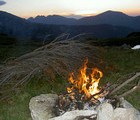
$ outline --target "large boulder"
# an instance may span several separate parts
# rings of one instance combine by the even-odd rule
[[[123,98],[121,98],[120,101],[122,107],[125,108],[130,109],[128,108],[133,109],[134,113],[136,117],[136,120],[140,120],[140,112],[136,109],[132,106],[134,105],[131,105],[128,101]]]
[[[113,120],[137,120],[135,114],[134,115],[134,110],[129,108],[130,109],[126,108],[128,109],[124,108],[116,108],[114,111]]]
[[[97,118],[97,120],[112,120],[113,118],[113,113],[114,111],[112,105],[108,103],[104,103],[100,105],[97,111],[98,111]]]
[[[92,116],[97,114],[97,112],[93,110],[76,110],[72,111],[69,111],[65,113],[61,116],[55,117],[48,120],[83,120],[81,119],[88,116]]]
[[[34,97],[30,100],[29,106],[30,112],[31,110],[31,115],[33,120],[48,120],[50,118],[55,117],[54,111],[54,107],[58,98],[58,95],[54,94],[42,94],[42,95]]]

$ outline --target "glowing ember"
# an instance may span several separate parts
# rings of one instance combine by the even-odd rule
[[[103,75],[103,73],[96,68],[92,69],[92,71],[91,75],[87,76],[89,75],[85,75],[87,74],[87,67],[88,59],[86,59],[86,61],[84,63],[83,68],[80,69],[80,73],[77,77],[77,79],[74,79],[74,73],[71,73],[70,75],[69,82],[70,82],[72,86],[71,88],[67,88],[67,92],[70,93],[74,93],[75,88],[78,88],[79,92],[80,93],[84,92],[85,95],[85,99],[87,99],[91,97],[93,94],[95,98],[98,98],[99,96],[100,95],[95,95],[95,94],[99,93],[101,91],[98,88],[98,86],[100,79]]]

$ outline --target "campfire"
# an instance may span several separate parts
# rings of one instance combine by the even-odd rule
[[[93,68],[90,70],[89,71],[87,66],[88,62],[88,59],[87,57],[83,65],[79,70],[79,73],[75,75],[75,73],[70,73],[69,81],[70,85],[70,87],[67,87],[67,93],[63,95],[60,95],[56,106],[57,114],[60,115],[61,115],[68,111],[79,110],[88,110],[93,109],[103,101],[108,92],[107,89],[103,88],[104,87],[99,87],[99,83],[101,78],[103,77],[103,73],[97,68]]]
[[[97,68],[93,68],[89,69],[87,66],[88,62],[87,58],[77,73],[74,72],[69,74],[69,84],[66,90],[66,92],[59,94],[61,95],[53,94],[43,94],[39,96],[37,96],[31,99],[29,106],[33,120],[85,120],[83,119],[92,120],[140,120],[140,114],[130,103],[126,101],[123,97],[133,92],[139,88],[140,88],[140,81],[131,89],[121,94],[113,94],[115,93],[129,83],[133,81],[138,77],[140,76],[140,72],[133,74],[129,75],[130,78],[119,85],[113,84],[107,84],[103,87],[100,86],[101,78],[103,77],[103,73]]]
[[[128,79],[120,84],[107,84],[103,87],[100,86],[101,78],[103,77],[103,73],[97,68],[91,68],[87,67],[88,61],[88,59],[86,59],[83,64],[78,71],[79,72],[74,72],[69,74],[69,80],[68,78],[69,83],[66,92],[61,92],[59,95],[55,94],[44,94],[35,97],[30,100],[29,106],[33,120],[85,120],[83,119],[92,120],[140,120],[140,114],[130,103],[126,101],[123,97],[133,92],[139,88],[140,88],[140,81],[131,89],[127,91],[123,92],[125,93],[114,94],[129,83],[133,81],[138,77],[140,76],[140,72],[139,72],[135,74],[130,74]],[[119,79],[114,82],[116,82],[121,79]]]

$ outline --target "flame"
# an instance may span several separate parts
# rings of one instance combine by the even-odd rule
[[[88,77],[87,72],[87,68],[88,58],[87,58],[84,63],[82,68],[80,69],[80,73],[77,77],[77,79],[74,79],[75,75],[74,77],[74,73],[71,73],[69,78],[69,82],[70,82],[72,86],[71,88],[67,88],[68,93],[73,93],[76,87],[77,89],[78,87],[79,93],[80,93],[84,92],[86,99],[90,98],[93,94],[94,96],[95,94],[100,92],[100,89],[98,88],[99,82],[101,77],[103,77],[103,73],[101,71],[100,72],[98,68],[94,68],[93,67],[92,72]],[[95,97],[96,98],[100,97],[96,95]]]

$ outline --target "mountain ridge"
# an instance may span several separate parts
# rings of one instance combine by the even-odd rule
[[[23,19],[19,17],[6,12],[1,12],[0,10],[0,33],[3,33],[12,36],[27,38],[39,40],[44,40],[45,36],[48,35],[52,35],[50,39],[52,39],[51,40],[60,35],[63,33],[69,33],[71,38],[72,37],[75,36],[79,34],[83,33],[87,34],[88,37],[101,38],[108,38],[123,37],[127,36],[129,33],[137,31],[134,29],[129,27],[121,26],[110,25],[106,24],[94,25],[58,25],[46,24],[30,22],[29,20]],[[52,16],[55,17],[57,16]],[[63,18],[65,17],[60,17]],[[50,17],[52,17],[51,15]]]
[[[52,15],[52,16],[50,15],[45,17],[45,16],[42,17],[38,16],[34,18],[30,19],[32,18],[26,19],[32,22],[47,24],[62,25],[94,25],[105,24],[114,25],[130,27],[136,29],[140,29],[140,16],[135,16],[137,17],[130,16],[122,12],[117,11],[113,11],[109,10],[109,11],[104,12],[94,16],[84,17],[80,19],[68,18],[58,15]],[[39,19],[36,18],[41,18],[41,22]],[[58,17],[55,17],[56,16]]]

